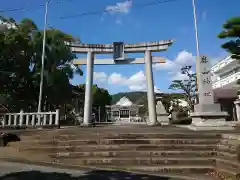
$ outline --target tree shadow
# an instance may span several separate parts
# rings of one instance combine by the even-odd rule
[[[11,133],[4,133],[0,135],[0,141],[2,141],[1,145],[2,144],[4,146],[5,146],[10,142],[16,142],[21,140],[19,136],[15,134]]]
[[[141,174],[137,174],[120,171],[110,171],[94,170],[96,171],[91,171],[78,176],[73,176],[69,174],[65,173],[50,172],[50,173],[46,172],[34,171],[28,171],[12,173],[7,174],[1,177],[0,176],[0,180],[44,180],[42,179],[49,180],[178,180],[166,177],[154,176],[145,174],[145,175]]]

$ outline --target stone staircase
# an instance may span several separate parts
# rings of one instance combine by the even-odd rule
[[[240,179],[240,160],[238,155],[237,154],[237,149],[240,148],[240,135],[224,134],[218,145],[218,155],[216,159],[216,170],[220,175],[225,176],[225,177],[230,179],[233,178]]]
[[[133,129],[129,128],[124,129],[117,127],[109,128],[75,128],[56,130],[47,130],[21,135],[21,141],[8,144],[7,148],[1,148],[0,157],[7,158],[35,163],[45,163],[64,166],[72,168],[107,169],[165,175],[170,176],[176,176],[183,179],[212,179],[207,175],[217,169],[217,172],[221,173],[230,177],[236,177],[240,167],[233,152],[235,152],[234,148],[229,148],[228,143],[236,143],[233,141],[228,141],[228,139],[223,139],[219,133],[194,132],[186,130],[185,131],[178,129],[148,128]]]

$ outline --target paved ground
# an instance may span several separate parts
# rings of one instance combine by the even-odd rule
[[[39,166],[35,165],[31,165],[16,163],[4,162],[0,162],[0,176],[2,177],[7,174],[12,173],[22,172],[37,171],[49,173],[53,172],[60,173],[66,173],[70,174],[74,176],[79,176],[84,174],[84,171],[77,171],[73,170],[61,169],[49,167]]]
[[[84,171],[80,171],[64,169],[60,169],[56,168],[41,166],[30,165],[15,163],[4,162],[0,162],[0,180],[55,180],[125,180],[177,180],[177,179],[162,177],[153,176],[147,175],[139,175],[131,173],[115,171],[89,171],[91,172]]]

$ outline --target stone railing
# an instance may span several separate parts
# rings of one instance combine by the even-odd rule
[[[22,128],[37,127],[48,127],[58,126],[59,124],[59,110],[54,111],[56,112],[39,112],[29,113],[21,111],[19,112],[21,113],[8,113],[0,114],[0,128],[5,128],[18,127]]]

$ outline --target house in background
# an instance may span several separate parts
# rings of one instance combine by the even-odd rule
[[[212,81],[213,79],[213,83],[212,85],[214,93],[214,97],[215,101],[221,104],[222,110],[228,112],[229,116],[227,119],[229,121],[233,120],[237,120],[236,117],[236,109],[234,103],[234,102],[237,98],[237,92],[240,87],[237,83],[240,78],[240,64],[238,60],[234,59],[229,56],[215,64],[211,69],[213,76]]]

